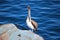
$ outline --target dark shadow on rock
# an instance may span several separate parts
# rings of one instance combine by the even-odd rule
[[[21,24],[15,24],[16,27],[21,30],[30,30],[26,28],[25,28],[22,26],[19,25]]]

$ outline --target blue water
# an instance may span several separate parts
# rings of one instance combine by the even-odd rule
[[[26,0],[0,0],[0,24],[15,23],[13,24],[20,25],[18,27],[19,29],[21,25],[22,30],[24,28],[28,29],[26,28],[28,28],[25,21],[26,21],[27,16],[28,12],[27,7],[29,4],[31,8],[31,13],[32,19],[36,21],[38,24],[39,25],[37,29],[39,30],[35,32],[37,33],[35,34],[42,35],[40,36],[44,37],[45,40],[60,40],[60,0],[28,0],[30,1]]]

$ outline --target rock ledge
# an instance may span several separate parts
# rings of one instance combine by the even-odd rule
[[[0,25],[0,40],[44,40],[42,37],[30,31],[26,30],[20,30],[13,24],[3,24],[5,25]]]

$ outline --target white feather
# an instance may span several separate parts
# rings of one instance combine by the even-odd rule
[[[32,26],[31,20],[30,22],[28,18],[27,17],[26,23],[29,28],[34,29],[33,24]]]

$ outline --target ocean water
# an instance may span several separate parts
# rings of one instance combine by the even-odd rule
[[[21,28],[24,29],[29,29],[27,25],[26,24],[26,20],[28,12],[27,8],[28,6],[29,5],[30,5],[31,11],[31,15],[32,19],[36,21],[38,23],[38,27],[37,30],[39,31],[34,32],[39,35],[40,35],[46,40],[60,40],[60,0],[28,0],[30,1],[26,0],[0,0],[0,24],[4,24],[11,23],[16,24],[19,29]]]

